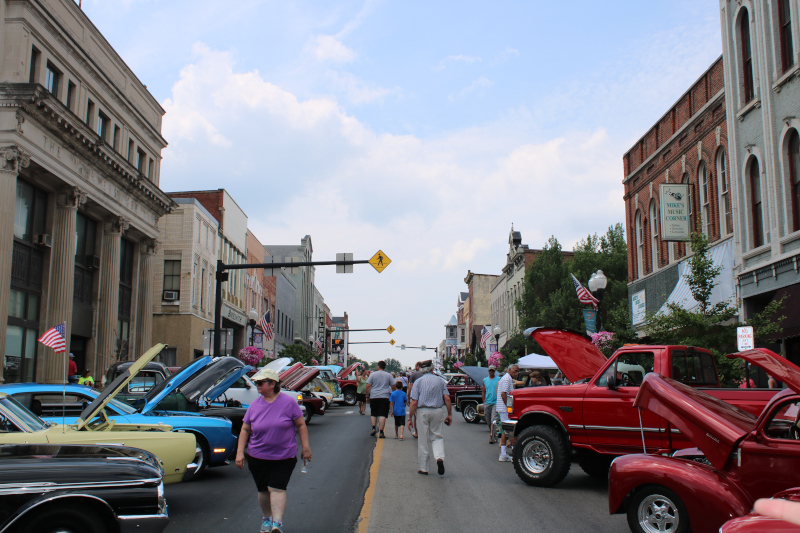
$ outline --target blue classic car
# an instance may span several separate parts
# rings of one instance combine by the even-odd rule
[[[197,465],[197,469],[192,477],[196,477],[204,468],[227,464],[227,459],[235,449],[237,436],[233,434],[231,421],[223,417],[149,410],[143,413],[127,404],[111,398],[106,407],[106,412],[109,418],[119,423],[148,425],[161,424],[172,426],[173,431],[180,431],[194,434],[197,442],[196,456],[194,461]],[[75,424],[83,410],[97,399],[102,394],[86,386],[73,384],[65,385],[30,383],[0,385],[0,391],[10,395],[20,403],[42,418],[61,424]]]

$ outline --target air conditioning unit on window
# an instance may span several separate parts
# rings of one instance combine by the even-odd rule
[[[95,255],[87,255],[85,260],[85,264],[88,268],[95,269],[100,269],[100,257]]]
[[[164,301],[177,301],[179,298],[179,291],[164,291],[163,298]]]
[[[33,239],[34,243],[41,246],[50,247],[52,246],[52,240],[51,235],[47,234],[35,234]]]

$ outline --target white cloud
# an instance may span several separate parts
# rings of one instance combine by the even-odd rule
[[[317,61],[321,62],[348,63],[353,61],[355,57],[355,52],[342,43],[337,36],[329,35],[317,35],[311,41],[307,47],[311,52]]]
[[[481,76],[469,85],[458,92],[448,95],[448,100],[453,103],[455,100],[460,99],[474,92],[493,86],[495,83],[483,76]]]
[[[383,102],[386,96],[400,93],[400,88],[389,89],[381,87],[377,87],[367,83],[348,72],[330,71],[329,76],[333,88],[342,92],[350,103],[358,104],[378,102]]]
[[[441,60],[436,66],[432,67],[432,71],[441,71],[448,67],[446,65],[453,63],[463,63],[470,64],[482,61],[480,57],[476,56],[458,55],[451,55]]]

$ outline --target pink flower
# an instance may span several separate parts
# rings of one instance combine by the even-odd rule
[[[260,349],[250,346],[244,348],[240,350],[238,358],[246,364],[252,366],[257,366],[260,361],[264,358],[264,353]]]

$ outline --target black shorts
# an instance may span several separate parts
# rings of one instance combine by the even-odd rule
[[[395,415],[394,418],[396,427],[401,427],[405,425],[406,418],[405,415],[401,416],[399,416]]]
[[[379,398],[375,399],[370,399],[370,415],[374,417],[382,417],[387,418],[389,413],[389,408],[390,402],[389,398]]]
[[[366,394],[361,393],[357,393],[356,396],[356,401],[359,402],[366,402]]]
[[[268,460],[256,458],[247,455],[247,464],[259,492],[265,492],[270,488],[282,490],[286,490],[294,468],[297,462],[297,457],[280,460]]]

